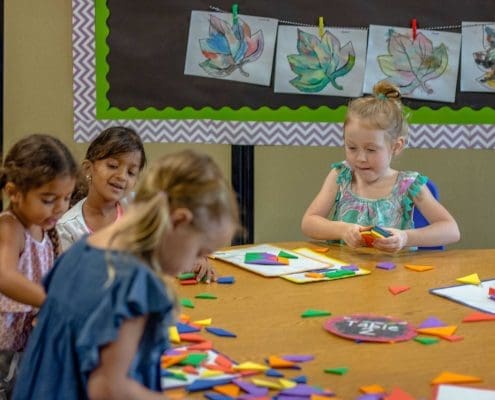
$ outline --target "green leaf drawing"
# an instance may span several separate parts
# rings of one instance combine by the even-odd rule
[[[390,28],[388,40],[388,54],[377,56],[378,63],[382,71],[390,80],[401,88],[401,92],[405,95],[411,94],[415,89],[419,88],[428,94],[432,94],[433,90],[426,82],[439,77],[444,73],[448,66],[448,57],[447,48],[442,42],[438,47],[433,47],[432,41],[420,32],[413,41],[408,35],[398,33]]]
[[[299,76],[289,81],[292,85],[302,92],[309,93],[319,92],[325,88],[329,82],[336,90],[343,90],[343,87],[336,82],[337,78],[342,77],[349,73],[352,69],[355,63],[355,53],[351,41],[342,47],[337,37],[326,30],[321,39],[317,36],[298,29],[298,33],[297,50],[299,54],[288,55],[287,58],[292,71]]]
[[[242,69],[243,65],[249,62],[253,62],[259,58],[263,51],[264,45],[263,32],[259,31],[252,35],[249,25],[239,18],[238,23],[232,25],[218,17],[211,14],[209,28],[209,37],[205,39],[200,39],[199,42],[202,53],[207,59],[199,64],[204,71],[209,74],[218,77],[224,77],[229,75],[238,68],[241,74],[247,77],[249,74]]]

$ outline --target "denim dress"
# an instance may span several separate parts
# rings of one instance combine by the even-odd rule
[[[99,365],[101,348],[116,340],[122,323],[128,319],[146,315],[147,321],[142,338],[128,372],[130,377],[152,390],[160,391],[160,356],[168,346],[168,326],[173,323],[174,302],[168,294],[162,280],[142,261],[127,253],[99,249],[88,244],[86,235],[60,257],[44,281],[47,298],[38,315],[37,322],[28,342],[14,391],[14,399],[88,399],[87,387],[90,374]],[[109,273],[110,267],[115,271],[115,275]]]

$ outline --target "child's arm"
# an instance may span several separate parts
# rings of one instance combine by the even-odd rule
[[[140,341],[145,328],[147,317],[143,316],[126,320],[121,325],[117,339],[100,350],[100,362],[97,367],[90,374],[88,382],[88,397],[95,400],[102,399],[110,400],[115,399],[122,400],[133,399],[148,400],[158,399],[162,400],[166,399],[162,393],[152,391],[142,385],[128,376],[128,372],[132,361],[135,356]]]
[[[361,225],[348,223],[340,221],[332,221],[327,218],[334,205],[336,196],[338,192],[337,178],[338,172],[336,169],[332,169],[325,180],[319,192],[306,211],[302,219],[301,228],[305,235],[318,240],[343,240],[351,247],[359,247],[363,244],[359,229]]]
[[[18,271],[19,256],[24,247],[24,229],[20,223],[11,216],[5,214],[0,220],[0,292],[6,296],[20,303],[38,307],[40,308],[46,297],[45,291],[41,285],[31,281]]]
[[[460,238],[460,234],[458,226],[455,220],[445,207],[436,200],[426,185],[423,185],[419,193],[414,199],[415,205],[428,221],[429,225],[418,229],[400,230],[389,228],[385,228],[393,233],[392,237],[376,239],[374,243],[374,247],[386,251],[398,251],[404,247],[417,246],[437,246],[457,242]]]

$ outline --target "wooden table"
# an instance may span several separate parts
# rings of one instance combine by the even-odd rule
[[[308,376],[308,383],[332,389],[340,399],[354,399],[360,395],[359,387],[376,383],[388,390],[398,386],[417,398],[430,398],[432,379],[444,371],[481,377],[484,382],[472,386],[480,388],[495,388],[495,322],[460,323],[463,317],[476,310],[428,293],[429,288],[456,285],[455,279],[476,272],[482,280],[495,278],[495,249],[408,252],[395,255],[379,253],[371,249],[350,250],[345,246],[330,247],[327,255],[372,270],[370,275],[339,280],[306,284],[295,284],[280,278],[265,278],[224,262],[213,261],[219,276],[234,275],[236,280],[233,285],[211,284],[179,287],[179,296],[193,299],[196,308],[182,310],[194,319],[212,318],[214,326],[221,327],[237,334],[238,338],[221,338],[205,333],[214,343],[215,349],[229,356],[237,362],[251,361],[261,363],[270,355],[297,354],[312,354],[316,360],[302,364],[302,371],[282,370],[288,378],[301,374]],[[449,325],[458,325],[457,334],[465,339],[456,343],[442,340],[437,344],[425,346],[413,340],[394,344],[358,343],[335,336],[323,329],[323,323],[329,317],[313,318],[301,318],[301,313],[309,308],[327,310],[334,316],[367,313],[390,316],[405,320],[416,326],[430,316],[435,316]],[[414,272],[403,267],[406,263],[435,266],[433,270],[425,272]],[[324,368],[349,367],[348,373],[342,376],[323,373]],[[411,289],[398,295],[392,295],[387,288],[391,285],[409,285]],[[397,264],[396,269],[389,271],[374,268],[378,261],[391,261]],[[290,249],[303,246],[312,247],[312,243],[292,242],[275,244]],[[215,300],[194,299],[195,295],[202,292],[213,293],[219,297]],[[193,398],[204,398],[200,393],[189,396]]]

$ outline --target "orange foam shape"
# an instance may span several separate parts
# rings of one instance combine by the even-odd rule
[[[457,326],[453,325],[451,326],[440,327],[426,328],[420,328],[416,329],[417,332],[423,334],[437,336],[441,337],[452,336],[455,332],[457,330]]]
[[[238,397],[240,392],[240,387],[234,384],[224,384],[226,385],[222,385],[214,386],[213,389],[218,392],[227,396],[234,398]]]
[[[167,368],[173,365],[177,364],[181,361],[186,358],[187,354],[188,353],[185,353],[180,355],[162,356],[161,359],[160,363],[162,368]]]
[[[433,266],[423,265],[421,265],[407,264],[406,263],[405,268],[419,272],[422,272],[434,269],[435,268]]]
[[[207,340],[200,335],[195,333],[184,333],[179,335],[181,340],[181,341],[194,342],[202,342]]]
[[[205,341],[194,344],[187,347],[189,351],[190,350],[209,350],[213,349],[213,345],[212,341],[205,340]]]
[[[371,384],[373,385],[369,385],[360,387],[360,389],[363,393],[368,394],[381,393],[385,393],[385,389],[381,386],[377,384]]]
[[[470,322],[489,321],[495,321],[495,315],[482,312],[473,312],[467,316],[461,321],[464,322]]]
[[[396,286],[389,286],[389,290],[392,294],[396,295],[405,291],[409,290],[411,288],[408,286],[403,285],[400,285]]]
[[[480,378],[475,376],[463,375],[446,371],[445,371],[432,380],[431,384],[452,383],[473,383],[480,382],[483,380]]]
[[[273,368],[291,368],[295,366],[296,365],[294,362],[286,360],[280,357],[272,355],[268,357],[268,364]]]

